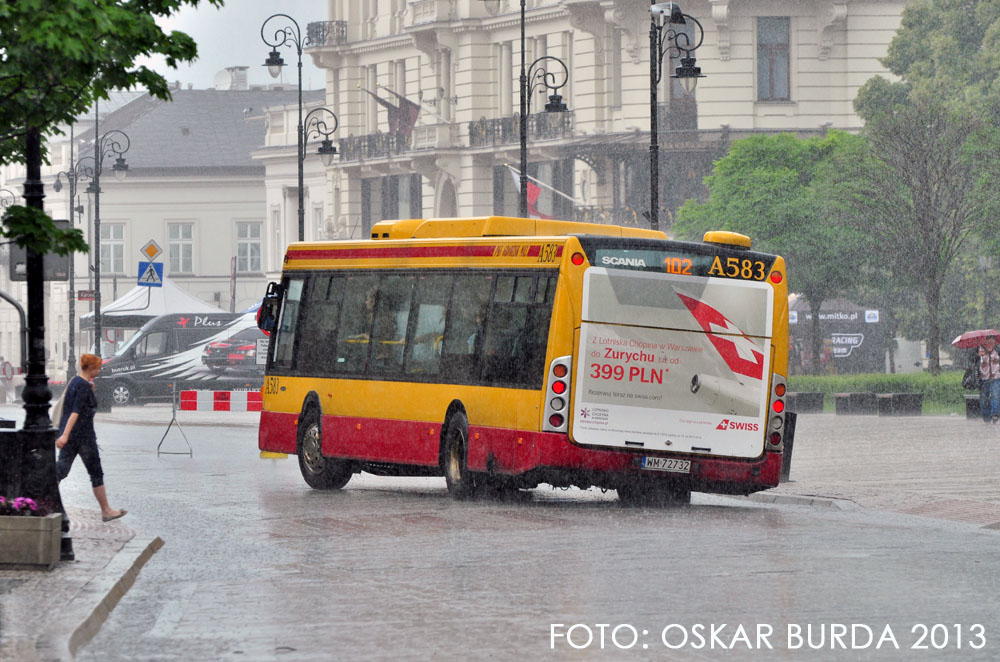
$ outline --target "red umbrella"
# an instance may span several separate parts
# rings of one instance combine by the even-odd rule
[[[983,344],[986,339],[992,337],[995,339],[1000,339],[1000,331],[993,329],[980,329],[966,332],[956,337],[951,344],[955,347],[963,349],[975,348]]]

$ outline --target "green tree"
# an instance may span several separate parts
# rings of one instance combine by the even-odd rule
[[[837,193],[831,182],[836,154],[857,151],[858,137],[834,131],[825,136],[801,140],[789,134],[751,137],[734,143],[726,156],[716,162],[705,182],[710,194],[704,203],[689,199],[680,209],[672,230],[679,237],[695,239],[709,229],[731,230],[752,236],[755,247],[782,255],[787,261],[789,288],[806,296],[812,313],[812,352],[813,371],[818,373],[822,339],[819,330],[819,310],[824,301],[850,293],[863,267],[866,249],[863,233],[843,222],[833,196]]]
[[[855,100],[855,109],[865,121],[866,151],[842,162],[839,170],[844,212],[856,226],[871,231],[889,247],[883,255],[894,279],[908,284],[918,290],[926,308],[926,333],[932,373],[940,370],[940,345],[945,339],[941,325],[943,289],[956,258],[969,248],[969,238],[996,236],[999,199],[995,183],[1000,177],[1000,102],[996,101],[1000,88],[1000,4],[993,0],[967,0],[945,4],[918,0],[904,9],[902,25],[882,62],[901,80],[891,82],[878,76],[865,83]]]
[[[95,98],[107,99],[109,90],[143,87],[158,98],[170,98],[168,83],[161,75],[137,62],[141,56],[162,55],[170,66],[196,58],[196,43],[184,32],[164,32],[155,19],[169,16],[184,5],[196,5],[199,0],[59,0],[3,0],[0,4],[0,163],[25,162],[25,140],[29,129],[45,137],[61,133],[61,129],[91,107]],[[45,215],[28,212],[15,212],[16,222],[5,222],[3,234],[21,244],[44,245],[45,249],[82,250],[83,242],[72,239],[73,230],[59,232]],[[211,5],[222,6],[222,0],[207,0]]]

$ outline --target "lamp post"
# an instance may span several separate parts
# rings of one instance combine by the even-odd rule
[[[566,85],[569,77],[568,66],[558,57],[545,55],[534,60],[530,66],[526,66],[526,1],[520,0],[520,40],[521,62],[519,81],[520,105],[519,130],[520,144],[520,217],[528,218],[527,201],[527,120],[530,109],[530,96],[538,86],[542,85],[552,92],[545,107],[545,112],[566,112],[567,108],[557,90]],[[548,60],[555,61],[562,69],[563,77],[561,83],[555,85],[558,75],[548,72],[542,64]],[[499,11],[501,0],[484,0],[488,13],[495,14]]]
[[[65,176],[69,185],[69,202],[70,212],[69,217],[70,227],[75,227],[75,213],[82,213],[83,207],[77,205],[77,182],[82,177],[92,177],[93,170],[83,163],[84,159],[74,162],[72,132],[72,125],[70,146],[71,150],[70,167],[69,171],[61,171],[57,173],[53,188],[58,193],[62,188],[62,177]],[[69,334],[69,351],[67,361],[67,383],[76,373],[76,358],[75,354],[76,330],[76,320],[75,263],[75,255],[70,252],[69,259]]]
[[[302,59],[303,47],[308,45],[309,38],[303,39],[298,23],[291,17],[286,14],[278,13],[267,18],[261,26],[261,38],[271,50],[264,64],[273,78],[278,78],[285,63],[277,48],[288,45],[294,46],[297,56],[298,117],[297,130],[298,200],[297,216],[298,224],[298,241],[304,241],[305,227],[304,192],[304,161],[306,153],[307,134],[303,120],[302,77]],[[319,108],[310,112],[309,116],[318,111],[324,111],[334,118],[334,128],[319,134],[326,136],[319,151],[324,164],[329,166],[336,151],[329,139],[329,134],[336,130],[337,122],[333,112],[325,108]],[[273,32],[273,41],[267,37],[267,26],[273,20],[287,20],[291,25],[278,26]],[[325,129],[325,122],[321,122]]]
[[[703,76],[692,53],[700,46],[704,38],[704,30],[700,23],[690,15],[684,14],[675,2],[652,3],[650,7],[651,16],[650,31],[650,124],[651,128],[650,149],[650,209],[648,217],[651,229],[658,230],[659,183],[658,162],[659,158],[658,131],[658,112],[657,89],[662,77],[664,56],[669,51],[673,55],[680,56],[680,63],[671,78],[679,79],[685,94],[692,94],[697,84],[697,79]],[[678,26],[686,26],[689,20],[696,26],[698,34],[695,40]]]
[[[102,357],[101,278],[100,221],[100,179],[103,169],[103,158],[116,156],[112,169],[118,182],[124,180],[127,175],[128,167],[123,155],[127,152],[130,146],[130,140],[127,134],[119,130],[110,130],[94,141],[93,172],[92,181],[88,192],[94,193],[94,239],[97,249],[94,256],[95,298],[94,331],[96,354]]]
[[[45,370],[44,295],[44,256],[28,246],[26,252],[26,274],[28,303],[27,320],[27,373],[22,394],[25,412],[24,424],[18,434],[20,456],[12,460],[21,471],[15,471],[16,493],[45,501],[62,514],[61,560],[73,560],[75,557],[69,532],[69,523],[59,492],[55,458],[55,439],[57,431],[52,427],[49,415],[49,403],[51,395]],[[40,127],[29,125],[26,130],[25,157],[26,173],[23,196],[27,207],[44,212],[44,185],[41,179],[42,151],[42,132]]]

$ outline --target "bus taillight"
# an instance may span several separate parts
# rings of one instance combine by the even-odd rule
[[[775,271],[771,273],[770,278],[773,283],[777,284],[781,282],[783,278],[780,272]]]
[[[579,266],[583,264],[585,260],[584,254],[576,252],[571,255],[571,261],[574,265]]]
[[[772,406],[773,410],[777,413],[783,412],[784,408],[784,402],[781,400],[775,400]]]
[[[572,357],[565,356],[554,359],[550,365],[546,381],[545,403],[542,425],[543,431],[554,432],[568,432],[569,399],[568,395]]]
[[[778,445],[781,441],[781,434],[778,432],[772,432],[770,436],[770,443],[773,445]]]

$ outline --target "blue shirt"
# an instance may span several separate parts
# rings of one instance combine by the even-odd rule
[[[62,415],[59,427],[60,435],[65,428],[70,415],[75,412],[79,417],[71,430],[69,440],[96,440],[96,433],[94,429],[93,421],[97,406],[96,397],[91,383],[79,376],[75,376],[66,387]]]

